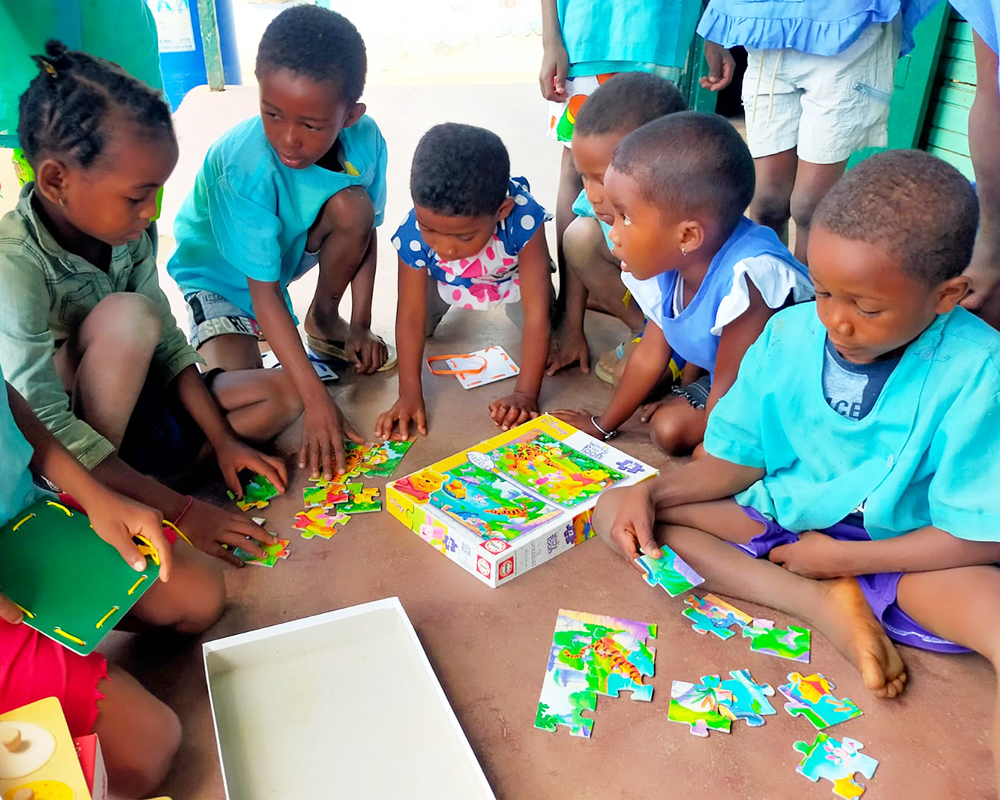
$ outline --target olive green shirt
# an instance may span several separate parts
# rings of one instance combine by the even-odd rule
[[[92,468],[115,450],[112,444],[72,412],[70,398],[55,367],[53,356],[60,345],[73,335],[99,301],[114,293],[133,292],[149,298],[161,318],[161,338],[151,359],[150,378],[165,386],[187,366],[203,362],[178,327],[159,283],[150,239],[147,234],[125,245],[113,247],[107,272],[61,247],[36,213],[31,202],[34,184],[29,183],[22,191],[17,207],[0,220],[0,361],[5,377],[24,397],[47,427],[87,468]]]

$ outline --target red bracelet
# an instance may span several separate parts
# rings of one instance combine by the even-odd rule
[[[185,505],[181,511],[173,521],[173,524],[179,526],[181,521],[193,504],[194,500],[193,496],[189,495],[188,494]]]

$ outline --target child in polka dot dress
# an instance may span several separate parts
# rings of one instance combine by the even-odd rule
[[[552,216],[530,195],[526,179],[510,177],[509,156],[500,138],[488,130],[471,126],[448,123],[431,128],[421,139],[414,154],[410,184],[414,205],[391,239],[399,254],[398,301],[396,336],[399,360],[400,399],[376,422],[376,435],[388,439],[396,429],[405,438],[413,423],[421,434],[426,434],[426,417],[422,394],[421,377],[424,343],[451,307],[486,311],[505,304],[521,303],[523,310],[521,370],[513,392],[490,403],[491,419],[504,430],[537,416],[539,395],[548,349],[550,330],[551,282],[544,224]]]

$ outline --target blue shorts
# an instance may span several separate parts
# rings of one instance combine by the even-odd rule
[[[896,601],[898,583],[904,573],[894,572],[858,576],[857,580],[868,603],[890,638],[900,643],[928,650],[945,653],[967,653],[969,649],[933,635],[900,608]],[[748,517],[765,525],[765,531],[743,544],[731,543],[736,547],[757,558],[767,556],[773,548],[798,541],[799,535],[764,517],[753,508],[741,507]],[[842,521],[821,531],[841,541],[869,541],[870,537],[864,528]]]

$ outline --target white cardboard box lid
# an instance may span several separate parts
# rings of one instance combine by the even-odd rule
[[[495,797],[399,600],[392,597],[206,643],[202,647],[227,800],[348,798],[352,800],[414,798],[469,800]]]

